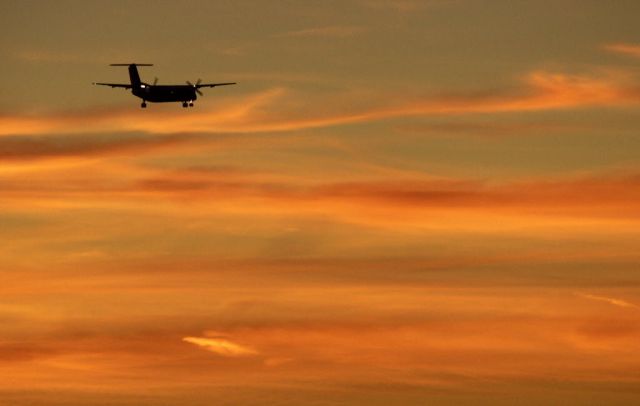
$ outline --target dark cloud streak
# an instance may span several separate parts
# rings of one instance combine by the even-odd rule
[[[148,151],[188,144],[199,139],[192,135],[185,135],[179,134],[161,137],[135,133],[127,133],[118,135],[96,134],[45,136],[6,136],[0,138],[0,161],[11,161],[32,160],[65,157],[92,156],[107,156],[130,153],[143,153]]]

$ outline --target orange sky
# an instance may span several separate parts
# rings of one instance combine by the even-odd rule
[[[633,1],[482,2],[470,0],[361,0],[316,2],[102,2],[10,0],[0,5],[0,238],[0,405],[227,405],[552,404],[633,404],[640,401],[640,137],[640,32],[636,21],[640,6]],[[237,86],[205,90],[191,110],[176,104],[150,104],[145,111],[128,91],[91,86],[92,81],[127,82],[126,70],[106,65],[123,62],[155,63],[140,70],[144,80],[165,83],[239,81]]]

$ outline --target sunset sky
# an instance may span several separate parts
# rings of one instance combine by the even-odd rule
[[[0,15],[0,406],[84,405],[125,406],[211,405],[640,404],[640,2],[633,0],[493,0],[143,1],[1,0]],[[128,83],[127,69],[109,63],[154,63],[139,70],[144,81],[171,84],[237,81],[239,85],[205,89],[193,108],[183,109],[179,103],[149,104],[145,110],[129,91],[92,85],[92,81]]]

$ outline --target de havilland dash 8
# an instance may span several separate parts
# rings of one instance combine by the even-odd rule
[[[193,102],[197,99],[197,95],[203,95],[199,89],[205,87],[211,87],[231,85],[237,84],[236,82],[212,83],[202,84],[200,79],[194,84],[188,81],[183,85],[157,85],[157,77],[152,85],[141,81],[137,68],[137,66],[154,66],[151,64],[142,64],[132,63],[130,64],[112,64],[109,66],[128,66],[130,80],[130,84],[104,83],[94,82],[93,85],[102,85],[117,88],[131,89],[132,94],[142,99],[141,107],[146,108],[146,102],[182,102],[182,107],[193,107]]]

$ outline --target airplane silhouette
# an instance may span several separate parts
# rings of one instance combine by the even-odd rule
[[[113,88],[117,87],[127,89],[132,89],[132,94],[142,99],[141,107],[146,108],[146,102],[182,102],[182,107],[193,107],[193,103],[197,98],[197,94],[202,96],[203,94],[199,89],[205,87],[212,87],[230,85],[236,84],[236,82],[216,83],[202,84],[200,79],[194,84],[188,81],[186,85],[157,85],[157,77],[152,85],[142,82],[138,73],[137,66],[154,66],[151,64],[142,64],[132,63],[130,64],[112,64],[109,66],[128,66],[130,80],[131,84],[123,84],[94,82],[93,85],[100,85],[109,86]]]

